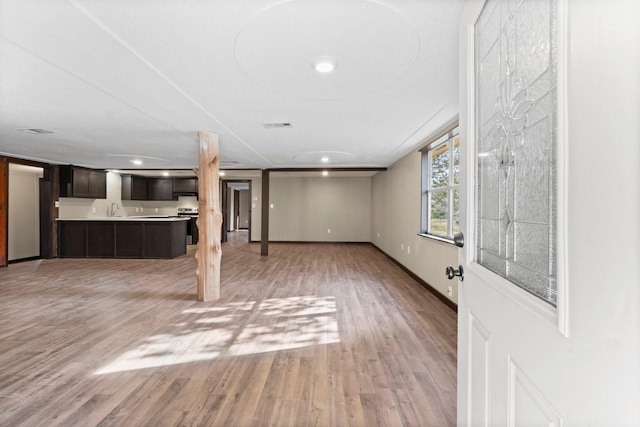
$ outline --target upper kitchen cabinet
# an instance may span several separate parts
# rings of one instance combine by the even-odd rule
[[[173,179],[152,178],[154,179],[149,179],[148,183],[149,195],[148,200],[175,200],[173,194]]]
[[[145,177],[133,175],[121,175],[122,186],[121,189],[121,200],[148,200],[149,196],[148,187],[148,179]]]
[[[106,199],[106,190],[107,172],[100,170],[96,170],[67,165],[63,165],[59,167],[60,197],[86,198],[101,199]]]
[[[180,195],[195,195],[198,191],[198,183],[197,178],[173,178],[173,193]]]

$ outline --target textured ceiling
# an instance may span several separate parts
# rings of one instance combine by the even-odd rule
[[[342,167],[385,167],[417,147],[429,134],[457,115],[458,21],[462,0],[295,0],[291,1],[167,0],[0,0],[0,153],[25,158],[103,168],[190,168],[198,166],[197,130],[207,130],[219,134],[222,168]],[[319,74],[312,68],[312,60],[322,56],[332,57],[338,65],[332,74]],[[46,129],[54,133],[32,134],[17,130],[28,128]],[[288,127],[264,127],[266,123],[291,123]],[[143,166],[132,166],[131,159],[141,158]],[[319,159],[329,157],[328,165]]]

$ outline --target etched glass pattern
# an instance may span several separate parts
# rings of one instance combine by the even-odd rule
[[[557,295],[555,249],[556,245],[556,180],[555,175],[557,127],[556,78],[557,73],[556,8],[555,0],[487,0],[475,26],[475,62],[476,114],[475,118],[476,152],[476,261],[534,295],[555,306]]]

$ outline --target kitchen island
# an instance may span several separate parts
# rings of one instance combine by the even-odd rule
[[[188,217],[148,216],[144,217],[107,217],[67,218],[57,219],[58,225],[59,245],[58,256],[62,258],[173,258],[186,254],[186,229]]]

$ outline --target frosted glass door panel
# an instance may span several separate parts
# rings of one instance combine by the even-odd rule
[[[511,281],[516,285],[555,306],[557,297],[555,250],[556,203],[555,168],[556,120],[556,0],[488,0],[475,26],[476,86],[476,135],[477,199],[476,220],[477,262]]]

